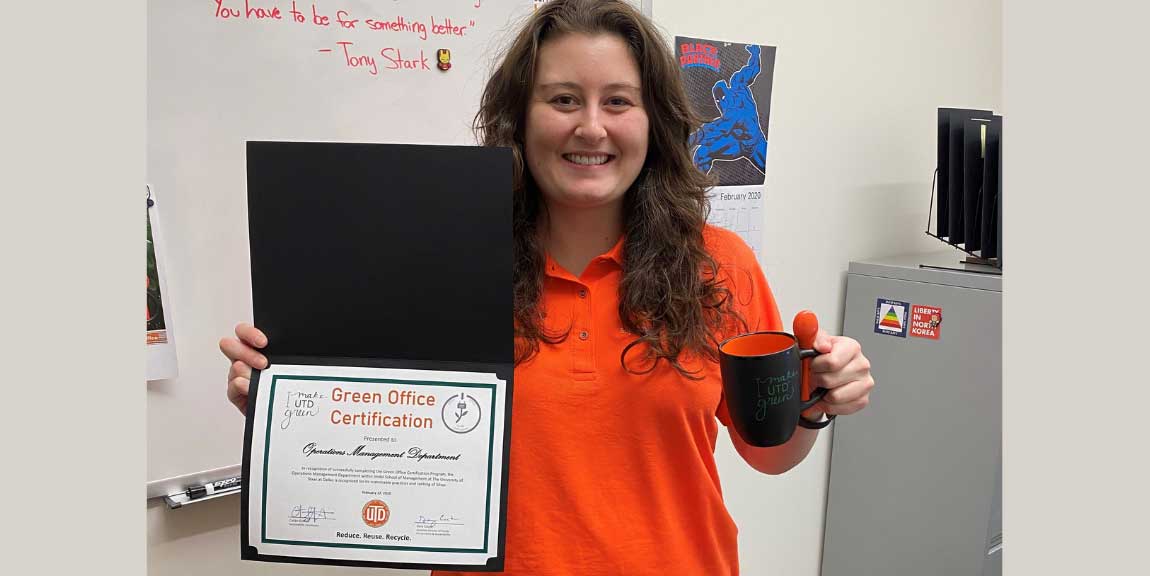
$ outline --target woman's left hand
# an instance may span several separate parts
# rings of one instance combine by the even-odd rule
[[[809,416],[821,412],[833,415],[846,415],[855,413],[866,407],[869,402],[869,395],[875,384],[870,371],[870,362],[863,354],[859,343],[851,338],[843,336],[833,336],[820,329],[814,343],[814,348],[821,354],[810,361],[810,389],[824,388],[828,390],[823,399],[804,414]]]

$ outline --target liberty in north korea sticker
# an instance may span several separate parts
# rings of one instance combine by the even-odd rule
[[[938,340],[941,332],[942,313],[942,309],[939,307],[919,305],[913,305],[912,310],[910,336],[915,337]]]
[[[903,338],[907,337],[909,303],[879,298],[877,302],[874,332]]]

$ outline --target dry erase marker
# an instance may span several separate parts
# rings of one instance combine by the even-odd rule
[[[189,499],[194,500],[208,496],[222,491],[239,487],[243,477],[235,477],[198,486],[194,486],[187,489],[186,494]]]

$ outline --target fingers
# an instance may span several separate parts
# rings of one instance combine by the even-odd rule
[[[862,353],[860,344],[851,338],[827,335],[831,343],[830,350],[811,361],[811,389],[824,388],[828,390],[823,399],[813,408],[821,410],[828,414],[841,415],[853,414],[865,408],[869,402],[869,395],[875,384],[874,380],[870,372],[870,362]]]
[[[268,364],[267,358],[255,349],[236,338],[222,338],[219,343],[219,347],[221,351],[227,358],[233,362],[239,361],[244,363],[253,368],[260,369],[266,368]]]
[[[853,381],[827,392],[819,404],[827,414],[843,415],[852,414],[861,410],[869,404],[869,395],[874,386],[874,379],[869,374],[864,378]]]
[[[860,354],[853,358],[844,366],[834,371],[822,372],[815,372],[812,365],[811,381],[810,388],[825,388],[829,390],[835,390],[852,382],[860,380],[870,376],[870,364],[867,358]]]
[[[239,323],[236,327],[235,332],[236,336],[247,345],[254,348],[264,348],[267,344],[267,338],[264,333],[250,324],[246,323]]]
[[[869,371],[869,363],[861,353],[861,348],[856,340],[846,337],[826,335],[821,332],[816,339],[815,346],[822,354],[812,359],[810,367],[812,376],[838,373],[846,370],[850,364],[860,358],[865,362],[865,369]],[[819,349],[819,345],[829,341],[826,350]],[[858,369],[864,366],[857,365],[852,368]],[[820,338],[826,339],[820,342]]]
[[[253,369],[265,369],[268,365],[268,359],[256,349],[267,346],[267,338],[264,333],[250,324],[240,322],[235,329],[235,337],[224,337],[219,342],[220,351],[231,361],[228,374],[227,398],[242,413],[246,413],[250,380]]]
[[[820,328],[817,333],[812,347],[821,354],[826,354],[832,351],[835,340],[835,337],[832,336],[824,330]],[[812,363],[812,371],[814,370],[814,366]]]
[[[246,414],[249,386],[250,380],[246,377],[234,377],[229,379],[227,393],[229,401],[242,413]]]
[[[244,362],[237,360],[230,365],[228,376],[229,382],[238,377],[244,378],[250,380],[252,371],[252,367]]]

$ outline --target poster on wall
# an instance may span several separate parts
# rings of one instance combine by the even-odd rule
[[[167,286],[164,271],[163,243],[159,213],[159,204],[152,189],[147,186],[147,242],[146,246],[147,260],[147,327],[146,331],[147,355],[146,381],[174,378],[178,373]]]
[[[675,49],[685,88],[693,110],[704,122],[690,137],[690,150],[696,167],[714,177],[718,185],[709,193],[712,209],[709,222],[738,233],[758,255],[760,250],[763,215],[770,107],[776,47],[676,36]]]

